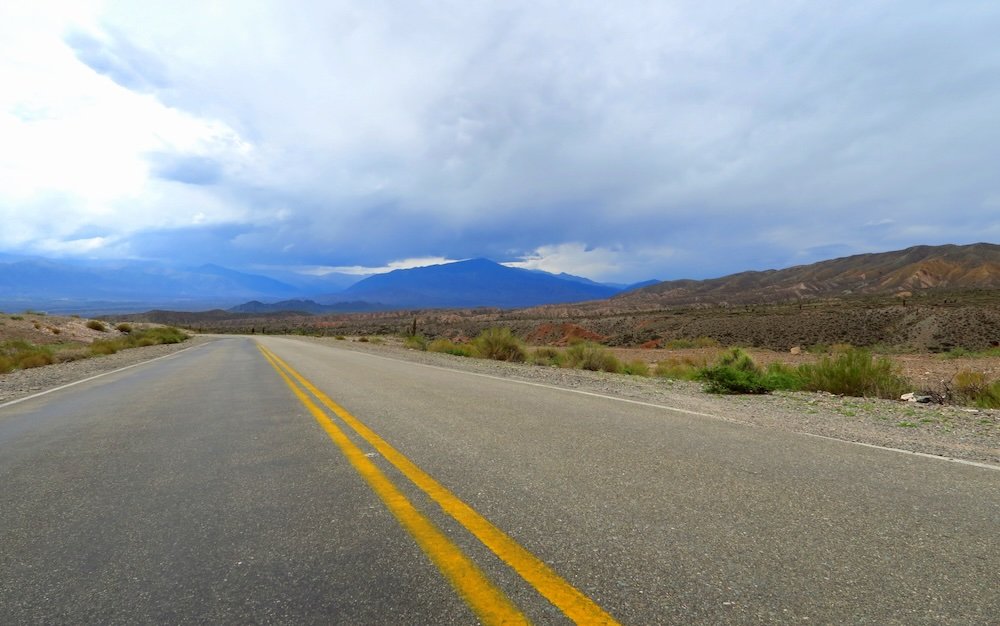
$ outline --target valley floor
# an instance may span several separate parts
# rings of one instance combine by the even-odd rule
[[[955,459],[1000,465],[1000,411],[837,396],[819,393],[779,392],[764,396],[722,396],[705,394],[698,383],[473,359],[406,349],[395,338],[376,344],[349,339],[298,337],[301,341],[320,342],[343,348],[413,362],[415,367],[434,366],[564,388],[579,392],[612,396],[694,412],[705,417],[743,423],[766,429],[779,429]],[[113,355],[0,374],[0,404],[72,382],[162,356],[212,340],[210,336],[198,336],[182,344],[164,345],[126,350]],[[922,371],[932,378],[946,375],[955,367],[969,367],[968,363],[942,360],[932,356],[897,357],[914,381]],[[620,357],[656,360],[663,357],[648,350],[621,350]],[[754,357],[766,364],[771,359],[789,359],[793,356],[755,350]],[[810,355],[794,355],[803,360],[814,358]]]

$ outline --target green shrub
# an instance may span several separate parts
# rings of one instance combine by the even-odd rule
[[[120,333],[128,334],[132,332],[133,328],[131,324],[125,323],[120,323],[115,327]]]
[[[93,342],[90,347],[91,354],[95,355],[109,355],[117,353],[122,346],[119,342],[112,340],[99,340]]]
[[[629,375],[646,377],[650,376],[650,366],[644,361],[637,359],[623,365],[623,373]]]
[[[696,380],[700,369],[707,364],[702,360],[700,361],[687,357],[681,358],[671,357],[656,364],[654,371],[655,376],[663,378],[681,380]]]
[[[824,391],[835,394],[862,397],[877,397],[895,399],[907,391],[909,385],[899,372],[898,368],[889,358],[881,357],[876,360],[868,350],[856,348],[848,348],[835,358],[825,357],[818,363],[802,365],[799,370],[803,383],[801,388],[811,391]]]
[[[51,353],[40,351],[28,354],[25,354],[18,359],[17,366],[21,369],[27,369],[45,366],[54,363],[54,359]]]
[[[108,330],[104,323],[98,320],[88,320],[85,325],[86,327],[96,331],[105,332]]]
[[[426,350],[432,352],[444,353],[466,357],[472,356],[473,351],[472,347],[466,344],[457,344],[450,340],[445,338],[440,338],[428,343]]]
[[[957,403],[973,405],[982,408],[1000,408],[1000,380],[990,383],[984,373],[967,370],[962,370],[955,375],[950,386],[951,400]]]
[[[706,391],[710,393],[731,394],[767,394],[775,388],[760,367],[756,365],[750,356],[742,350],[736,348],[725,354],[719,359],[715,365],[704,368],[699,372],[699,379],[706,382]]]
[[[765,378],[770,386],[774,389],[789,390],[802,390],[804,383],[801,372],[798,368],[775,362],[769,365],[765,371]]]
[[[419,334],[407,336],[404,341],[404,347],[410,349],[422,351],[427,350],[428,341],[427,338]]]
[[[535,349],[529,354],[528,359],[532,364],[543,366],[562,366],[564,359],[563,351],[550,347],[540,347]]]
[[[580,342],[570,346],[565,350],[564,365],[568,367],[594,371],[602,371],[614,373],[619,373],[623,371],[623,365],[608,349],[601,345],[591,342]]]
[[[669,349],[682,349],[705,348],[719,347],[720,343],[714,338],[702,336],[694,339],[674,339],[666,342],[662,347]]]
[[[126,347],[138,346],[139,342],[145,339],[151,340],[154,343],[145,345],[172,344],[180,343],[190,338],[185,332],[177,328],[176,327],[154,327],[135,330],[122,340],[126,342]]]
[[[523,362],[526,358],[526,353],[519,339],[513,335],[509,328],[501,328],[493,327],[483,331],[472,341],[473,351],[476,356],[483,358],[504,361]]]
[[[16,369],[26,369],[48,365],[55,361],[52,349],[47,346],[39,346],[23,340],[13,340],[0,343],[0,372],[6,372]]]
[[[11,315],[9,319],[17,321],[25,319],[24,318],[24,317],[20,315]]]

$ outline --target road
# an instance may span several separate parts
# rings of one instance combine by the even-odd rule
[[[760,428],[675,411],[445,369],[289,338],[220,338],[150,363],[0,408],[0,623],[341,623],[364,624],[583,623],[615,620],[627,624],[751,623],[1000,624],[1000,471]]]

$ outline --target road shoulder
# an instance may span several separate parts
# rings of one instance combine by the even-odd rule
[[[407,349],[398,345],[301,336],[295,339],[426,365],[591,393],[678,409],[751,426],[797,432],[941,457],[1000,465],[1000,411],[875,399],[838,396],[826,393],[782,392],[759,396],[731,396],[706,394],[698,383],[484,360]]]

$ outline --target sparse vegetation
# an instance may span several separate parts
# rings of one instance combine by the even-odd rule
[[[627,375],[640,376],[646,377],[650,376],[650,369],[647,362],[640,360],[633,360],[623,365],[622,372]]]
[[[736,348],[723,355],[716,364],[700,370],[698,378],[706,382],[706,391],[710,393],[731,394],[765,394],[776,388],[767,378],[764,372],[752,359],[747,353],[740,349]]]
[[[444,353],[466,357],[473,356],[473,348],[467,344],[458,344],[446,338],[441,338],[433,341],[428,344],[426,350],[432,352]]]
[[[427,350],[428,342],[427,338],[419,334],[416,334],[405,337],[403,346],[409,349],[423,351]]]
[[[536,365],[545,366],[553,366],[560,367],[563,365],[564,357],[563,352],[555,348],[549,347],[540,347],[535,349],[528,355],[528,361]]]
[[[118,323],[115,328],[121,333],[128,334],[132,332],[133,328],[130,324],[126,323]]]
[[[868,350],[856,348],[849,348],[835,358],[825,357],[818,363],[802,365],[797,370],[802,379],[802,388],[811,391],[822,391],[842,395],[896,399],[911,386],[901,375],[897,366],[889,359],[885,357],[874,358]]]
[[[523,362],[526,358],[526,352],[520,340],[514,336],[510,329],[494,327],[486,329],[475,338],[472,343],[475,355],[484,358],[503,361]]]
[[[948,359],[971,358],[993,358],[1000,357],[1000,347],[996,347],[978,351],[974,351],[961,347],[957,347],[939,355],[943,358]]]
[[[603,345],[585,341],[569,346],[564,353],[564,365],[570,367],[593,371],[603,371],[613,373],[619,373],[623,371],[623,367],[620,361]]]
[[[90,345],[90,351],[92,355],[109,355],[124,349],[154,345],[179,343],[187,339],[188,335],[175,327],[154,327],[140,330],[134,330],[126,336],[113,339],[97,340]]]
[[[23,340],[13,340],[0,343],[0,373],[5,373],[14,369],[26,369],[43,366],[55,362],[53,351],[49,346],[39,346]]]
[[[100,332],[107,332],[108,328],[104,323],[98,320],[88,320],[85,324],[86,327]]]
[[[955,375],[949,386],[949,399],[953,402],[991,409],[1000,408],[1000,380],[990,382],[985,374],[969,370],[962,370]]]
[[[700,369],[708,365],[703,359],[699,360],[689,357],[671,357],[656,364],[654,371],[654,375],[661,378],[680,380],[696,380]]]

